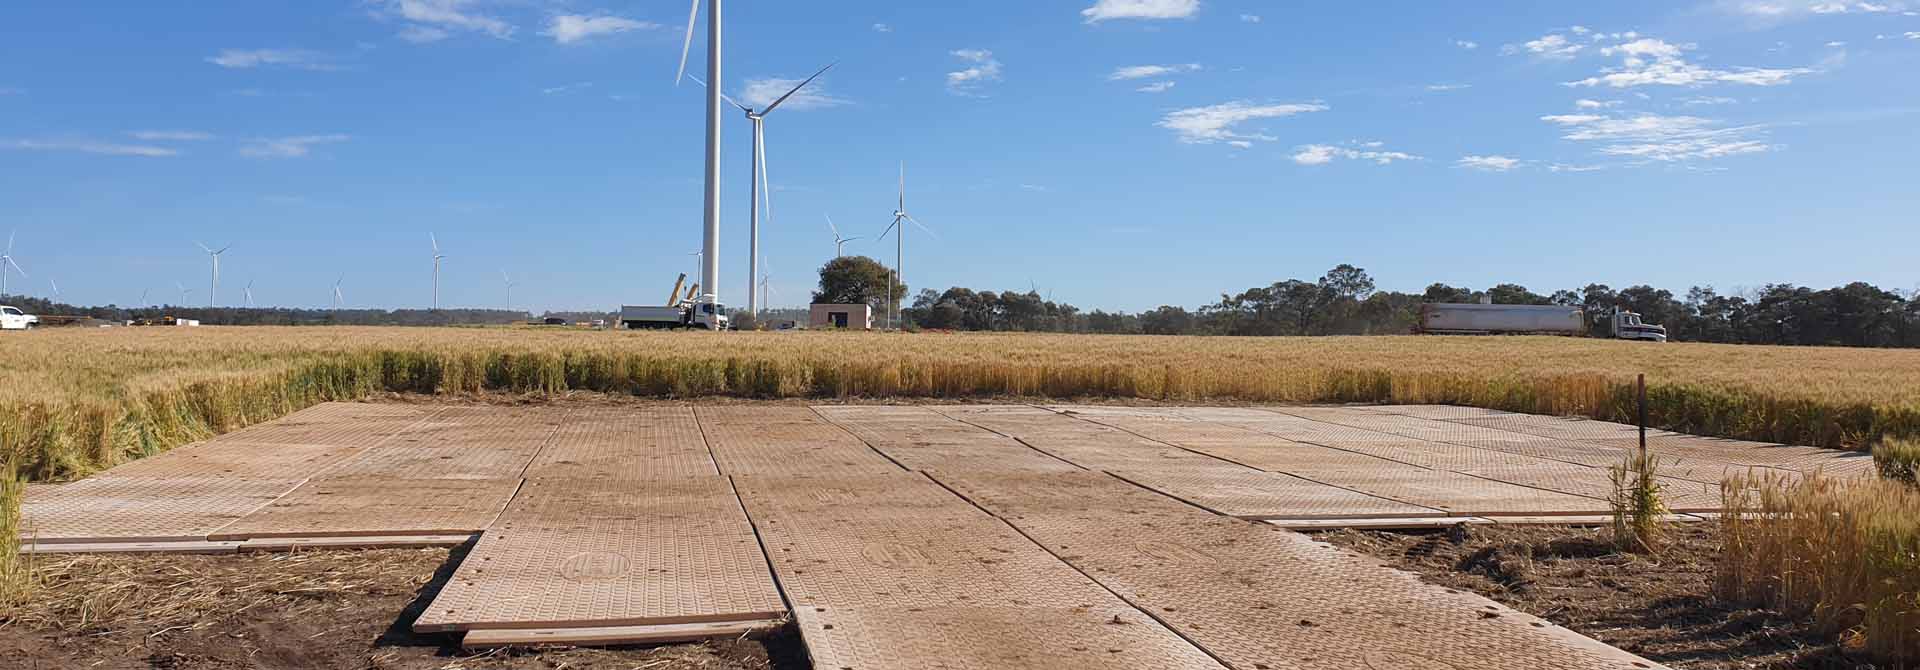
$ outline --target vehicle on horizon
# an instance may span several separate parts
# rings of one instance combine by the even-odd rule
[[[0,305],[0,330],[29,330],[39,325],[40,321],[38,317],[28,314],[16,307]]]
[[[685,283],[686,276],[683,272],[673,287],[668,304],[657,306],[641,306],[623,305],[620,310],[619,325],[625,329],[703,328],[713,330],[727,330],[730,322],[723,305],[697,302],[699,284],[690,285],[683,296],[680,290]]]
[[[1578,307],[1562,305],[1516,305],[1481,303],[1429,303],[1421,305],[1415,328],[1415,334],[1456,335],[1487,335],[1502,334],[1583,336],[1590,332],[1586,312]],[[1641,315],[1617,307],[1610,317],[1606,331],[1608,338],[1660,342],[1668,341],[1665,327],[1643,323]]]

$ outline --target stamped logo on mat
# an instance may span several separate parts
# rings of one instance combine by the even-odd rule
[[[559,573],[565,579],[576,582],[605,581],[620,578],[627,573],[629,566],[628,558],[620,553],[606,552],[582,552],[570,556],[560,564]]]

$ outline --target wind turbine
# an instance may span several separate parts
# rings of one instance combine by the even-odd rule
[[[511,295],[511,290],[517,284],[509,276],[503,268],[501,275],[505,286],[506,308],[509,312],[512,308]]]
[[[176,282],[176,287],[180,290],[182,297],[180,305],[182,307],[186,306],[192,289],[188,288],[183,284],[177,281]]]
[[[341,274],[332,287],[332,310],[337,311],[344,306],[344,296],[340,286],[344,280],[344,274]]]
[[[150,292],[150,288],[143,288],[142,297],[141,295],[139,306],[144,308],[150,306],[150,304],[148,300]]]
[[[5,251],[0,253],[0,296],[7,295],[6,279],[8,268],[17,273],[24,279],[28,277],[27,273],[19,266],[11,254],[14,244],[14,240],[17,230],[10,233]]]
[[[56,280],[49,278],[49,282],[51,286],[51,293],[49,297],[50,300],[57,299],[61,292]]]
[[[201,243],[195,243],[212,257],[212,263],[210,293],[208,307],[213,307],[217,300],[217,289],[219,278],[219,272],[220,256],[232,246],[222,248],[216,251]]]
[[[893,233],[896,240],[896,263],[892,278],[892,283],[885,301],[888,307],[887,327],[891,329],[894,324],[896,305],[895,295],[899,292],[899,286],[901,279],[905,229],[902,222],[909,222],[931,235],[932,231],[908,214],[904,202],[904,161],[900,169],[900,186],[898,206],[893,223],[877,239],[884,239],[888,233]]]
[[[432,299],[432,309],[437,312],[439,308],[438,297],[438,276],[441,260],[446,257],[440,250],[437,244],[437,236],[430,232],[430,241],[433,250]]]
[[[863,238],[859,236],[851,237],[842,237],[830,216],[826,214],[826,218],[835,239],[836,249],[836,258],[843,257],[843,246],[847,242]]]
[[[247,308],[251,309],[255,308],[255,303],[251,288],[254,282],[250,280],[246,285],[244,289],[245,303]]]
[[[717,83],[722,82],[722,0],[709,0],[706,80],[716,84],[707,88],[703,241],[700,279],[705,293],[698,297],[699,301],[715,305],[718,313],[718,251],[720,232],[720,204],[721,96]],[[700,0],[693,0],[688,21],[682,57],[676,77],[676,84],[684,76],[700,8]]]
[[[772,218],[770,198],[770,188],[766,168],[764,133],[764,119],[787,100],[837,64],[830,64],[809,77],[769,104],[765,109],[756,111],[722,95],[723,100],[745,113],[746,118],[752,123],[752,147],[754,159],[752,173],[750,216],[750,267],[748,289],[748,313],[757,318],[759,314],[759,299],[754,287],[760,275],[758,265],[760,260],[759,245],[760,211],[764,200],[768,218]],[[707,82],[694,80],[706,87]]]

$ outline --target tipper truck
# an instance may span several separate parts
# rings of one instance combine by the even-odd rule
[[[635,306],[625,305],[621,306],[619,323],[623,328],[636,329],[703,328],[722,330],[727,328],[729,319],[723,306],[696,302],[699,287],[697,283],[689,287],[683,297],[681,289],[685,284],[686,276],[683,272],[678,278],[666,304],[658,306]]]
[[[1582,335],[1588,332],[1586,314],[1578,307],[1555,305],[1507,305],[1483,304],[1430,303],[1421,306],[1414,332],[1421,334],[1503,334]],[[1617,308],[1610,317],[1608,333],[1612,338],[1663,342],[1667,340],[1666,330],[1661,326],[1642,323],[1641,315]]]

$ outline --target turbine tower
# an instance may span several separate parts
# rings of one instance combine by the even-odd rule
[[[438,280],[441,260],[445,258],[437,244],[437,236],[430,232],[430,241],[433,252],[432,259],[433,263],[432,274],[432,310],[439,311]]]
[[[894,222],[878,237],[883,240],[889,232],[896,238],[896,262],[892,276],[891,286],[885,300],[888,308],[887,326],[890,330],[894,326],[896,307],[896,299],[895,294],[899,293],[899,284],[901,283],[905,228],[903,224],[909,222],[931,235],[932,231],[908,214],[904,202],[904,161],[900,167],[899,197]]]
[[[843,247],[845,243],[853,240],[864,239],[860,236],[850,237],[843,237],[831,218],[830,215],[826,215],[827,222],[829,223],[830,229],[835,239],[836,251],[835,259],[843,257]]]
[[[516,284],[503,268],[501,274],[505,288],[506,308],[509,312],[512,308],[511,293],[512,289]]]
[[[722,0],[708,0],[707,81],[716,82],[716,86],[707,86],[706,133],[703,240],[703,254],[700,282],[705,291],[696,301],[714,305],[716,313],[720,311],[717,289],[719,269],[718,258],[720,231],[720,202],[721,97],[717,85],[722,79]],[[676,84],[684,76],[700,7],[700,0],[693,0],[691,7]],[[711,326],[718,327],[717,320]]]
[[[9,269],[24,279],[29,277],[17,263],[11,254],[14,244],[14,238],[18,231],[10,232],[5,252],[0,252],[0,296],[7,295],[6,280]]]
[[[344,305],[344,296],[340,286],[344,280],[344,273],[333,283],[331,295],[333,311],[339,311]]]
[[[181,293],[182,297],[179,307],[186,307],[192,289],[188,288],[183,284],[177,281],[176,282],[176,286]]]
[[[231,245],[222,248],[216,251],[202,243],[196,242],[198,246],[211,256],[212,262],[210,291],[208,308],[214,307],[217,300],[217,289],[219,278],[220,257]]]
[[[760,274],[758,265],[761,259],[759,248],[760,213],[764,201],[768,219],[772,218],[769,183],[766,168],[764,133],[764,119],[782,104],[806,86],[837,64],[830,64],[809,77],[769,104],[765,109],[757,111],[732,100],[721,93],[721,98],[743,112],[752,125],[752,142],[753,160],[751,186],[750,223],[750,260],[747,311],[757,320],[760,311],[758,294],[756,288]],[[707,83],[696,78],[696,82],[711,89]]]

